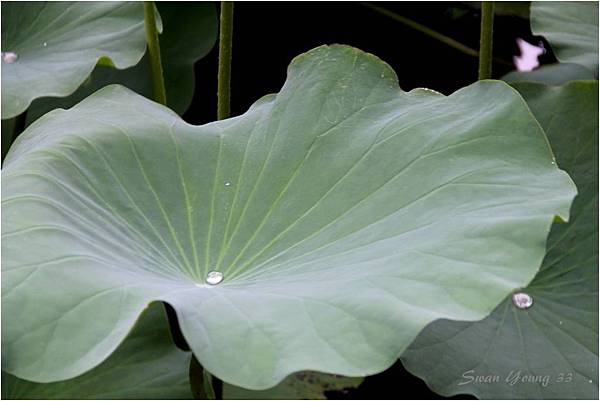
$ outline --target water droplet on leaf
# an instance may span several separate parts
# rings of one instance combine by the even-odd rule
[[[206,281],[207,283],[211,285],[215,285],[220,283],[223,279],[223,273],[216,271],[211,271],[207,274]]]
[[[18,60],[18,56],[16,53],[12,52],[3,52],[1,53],[2,61],[5,62],[7,64],[11,64]]]
[[[43,45],[45,47],[47,47],[47,42],[44,42]]]
[[[530,308],[533,304],[533,297],[532,297],[528,294],[522,292],[518,292],[518,293],[513,294],[512,298],[513,302],[517,308],[522,309],[526,309]]]
[[[231,186],[231,182],[225,182],[224,186],[225,185],[227,187]]]

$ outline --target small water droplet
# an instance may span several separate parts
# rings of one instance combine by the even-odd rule
[[[564,323],[561,321],[559,321],[559,325],[562,325]]]
[[[592,383],[594,381],[590,380],[589,379],[589,383]]]
[[[533,297],[532,297],[528,294],[522,292],[518,292],[518,293],[513,294],[512,298],[513,302],[517,308],[522,309],[526,309],[530,308],[533,304]]]
[[[47,42],[44,42],[43,45],[45,47],[47,47]]]
[[[220,283],[223,279],[223,273],[216,271],[211,271],[207,274],[206,281],[207,283],[211,285],[215,285]]]
[[[7,64],[11,64],[17,61],[18,57],[17,53],[11,52],[1,52],[1,55],[2,61],[6,63]]]
[[[228,182],[228,181],[223,184],[227,187],[231,186],[231,182]]]

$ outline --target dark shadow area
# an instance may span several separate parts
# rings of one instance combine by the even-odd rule
[[[242,114],[257,100],[266,94],[278,92],[285,81],[287,67],[294,57],[320,45],[338,43],[351,45],[376,55],[389,64],[398,74],[400,87],[406,91],[419,87],[427,87],[447,95],[477,80],[478,60],[384,15],[372,10],[357,2],[236,2],[234,17],[232,81],[232,116]],[[478,9],[468,4],[456,2],[381,2],[376,4],[446,35],[475,50],[479,47],[480,18]],[[520,37],[532,43],[538,43],[539,39],[532,36],[528,19],[504,13],[496,15],[494,30],[494,56],[508,65],[496,61],[493,66],[493,78],[498,78],[512,70],[512,56],[518,53],[516,38]],[[207,123],[216,119],[216,81],[218,50],[216,45],[209,55],[196,64],[196,92],[192,105],[183,118],[193,124]],[[540,61],[544,63],[553,61],[554,57],[549,52]]]
[[[180,350],[185,351],[190,351],[190,348],[181,330],[178,320],[177,314],[174,308],[167,302],[162,302],[168,319],[170,331],[173,342]]]
[[[350,389],[339,392],[326,392],[327,399],[477,399],[471,395],[457,395],[449,398],[443,397],[432,391],[428,388],[424,381],[406,371],[399,360],[394,365],[382,373],[372,376],[366,377],[363,383],[357,389]]]

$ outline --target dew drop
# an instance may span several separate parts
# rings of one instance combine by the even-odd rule
[[[530,308],[533,304],[533,297],[526,293],[520,292],[513,294],[512,298],[513,302],[517,308],[522,309],[526,309]]]
[[[47,42],[44,42],[43,45],[45,47],[47,47]]]
[[[216,271],[211,271],[207,274],[206,281],[207,283],[211,285],[215,285],[220,283],[223,279],[223,273]]]
[[[589,379],[589,383],[592,383],[594,381],[590,380]]]
[[[223,184],[227,187],[231,186],[231,182],[228,182],[228,181]]]
[[[7,64],[11,64],[17,61],[18,57],[17,53],[11,52],[1,52],[1,55],[2,61],[6,63]]]
[[[561,321],[559,321],[559,325],[562,325],[564,323]]]

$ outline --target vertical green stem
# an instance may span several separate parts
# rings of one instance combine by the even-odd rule
[[[153,95],[156,102],[166,105],[166,94],[159,42],[155,16],[154,2],[150,1],[144,1],[144,12],[146,39],[150,59],[153,88]]]
[[[230,90],[231,70],[232,48],[233,14],[233,2],[226,2],[221,2],[220,21],[219,52],[218,77],[218,91],[217,118],[220,120],[228,118],[230,114]]]
[[[480,40],[479,63],[479,75],[478,73],[479,80],[491,78],[492,68],[492,58],[493,36],[494,2],[490,1],[483,1],[481,5],[481,27]]]

